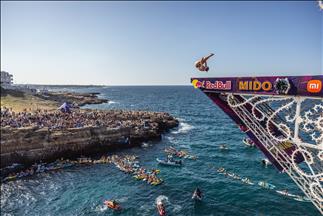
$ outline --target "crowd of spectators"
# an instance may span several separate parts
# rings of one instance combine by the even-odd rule
[[[163,116],[162,113],[154,113],[142,111],[134,111],[112,110],[105,111],[73,109],[71,112],[63,112],[59,110],[55,111],[39,110],[34,111],[28,110],[30,111],[25,110],[21,112],[14,112],[11,108],[1,107],[1,127],[10,127],[14,128],[31,127],[35,127],[42,128],[46,127],[50,129],[79,128],[89,126],[95,127],[96,126],[105,126],[113,128],[118,127],[125,127],[148,128],[154,128],[158,126],[156,118],[160,120]]]

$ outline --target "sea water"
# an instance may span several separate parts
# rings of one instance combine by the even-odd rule
[[[54,172],[43,173],[23,179],[1,184],[1,215],[130,215],[147,216],[157,215],[156,204],[156,198],[164,198],[168,215],[184,216],[197,215],[286,215],[316,216],[320,214],[310,202],[300,202],[271,190],[265,189],[258,186],[258,181],[266,181],[276,186],[277,191],[287,189],[289,193],[304,195],[287,175],[279,173],[273,166],[264,167],[260,161],[264,157],[259,150],[247,147],[241,142],[245,136],[230,119],[201,92],[189,86],[137,87],[128,87],[112,87],[68,88],[64,90],[83,92],[100,92],[99,97],[110,99],[109,103],[85,106],[84,108],[140,110],[168,112],[180,120],[179,127],[164,134],[160,142],[150,142],[140,147],[113,153],[126,153],[138,155],[142,166],[149,168],[157,168],[161,170],[160,177],[164,179],[164,183],[158,186],[152,186],[141,181],[137,181],[130,175],[124,174],[112,165],[101,164],[86,166],[77,166]],[[165,157],[164,148],[170,146],[186,150],[192,154],[198,156],[198,160],[185,160],[182,168],[157,166],[156,157]],[[240,176],[250,178],[255,184],[249,185],[217,173],[217,167],[223,167],[227,170]],[[118,213],[106,208],[103,203],[107,199],[117,199],[124,209]],[[199,203],[194,203],[191,199],[192,193],[198,185],[204,194],[204,200]],[[225,144],[230,148],[226,150],[219,149],[220,144]]]

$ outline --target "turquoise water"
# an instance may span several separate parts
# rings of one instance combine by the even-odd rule
[[[1,215],[139,215],[157,215],[155,201],[158,196],[163,195],[168,198],[167,209],[168,215],[293,215],[320,215],[310,202],[300,202],[278,194],[273,190],[266,190],[256,185],[247,185],[217,173],[216,168],[222,166],[228,170],[244,177],[248,177],[255,182],[264,180],[276,186],[278,190],[288,189],[290,193],[303,195],[302,193],[287,175],[278,173],[273,167],[264,168],[259,161],[264,157],[258,150],[245,147],[242,142],[244,135],[228,117],[208,99],[205,95],[191,87],[185,87],[117,87],[75,88],[65,89],[83,92],[100,92],[102,97],[111,100],[108,104],[92,105],[86,107],[101,109],[120,109],[162,111],[169,112],[180,120],[179,127],[163,135],[162,141],[150,143],[148,148],[135,148],[120,152],[139,155],[142,165],[148,168],[159,167],[161,171],[160,175],[165,181],[161,186],[151,186],[119,171],[114,166],[101,164],[88,166],[78,166],[54,172],[40,174],[29,178],[6,183],[1,185]],[[156,158],[164,156],[163,149],[169,145],[186,150],[200,158],[196,161],[186,159],[182,168],[161,167],[156,164]],[[118,214],[104,207],[103,200],[113,198],[119,200],[124,210]],[[201,188],[205,196],[203,202],[195,204],[191,201],[191,193],[197,185]],[[227,144],[230,149],[225,151],[218,148],[219,144]]]

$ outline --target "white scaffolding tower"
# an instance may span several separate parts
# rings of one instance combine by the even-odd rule
[[[264,146],[270,154],[279,164],[283,168],[283,172],[287,173],[296,184],[319,210],[323,214],[323,115],[323,102],[322,98],[312,98],[296,96],[259,96],[249,95],[223,94],[226,98],[228,104],[235,113],[254,135]],[[286,142],[293,144],[296,148],[291,155],[286,153],[281,147]],[[299,164],[295,162],[296,156],[301,154],[305,161]],[[272,131],[272,124],[280,131],[279,136]]]

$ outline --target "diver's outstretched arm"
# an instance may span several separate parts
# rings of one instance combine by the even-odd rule
[[[215,54],[212,53],[203,59],[206,61]]]
[[[205,57],[202,57],[201,62],[203,64],[205,64],[208,59],[214,55],[212,52],[211,54]]]

